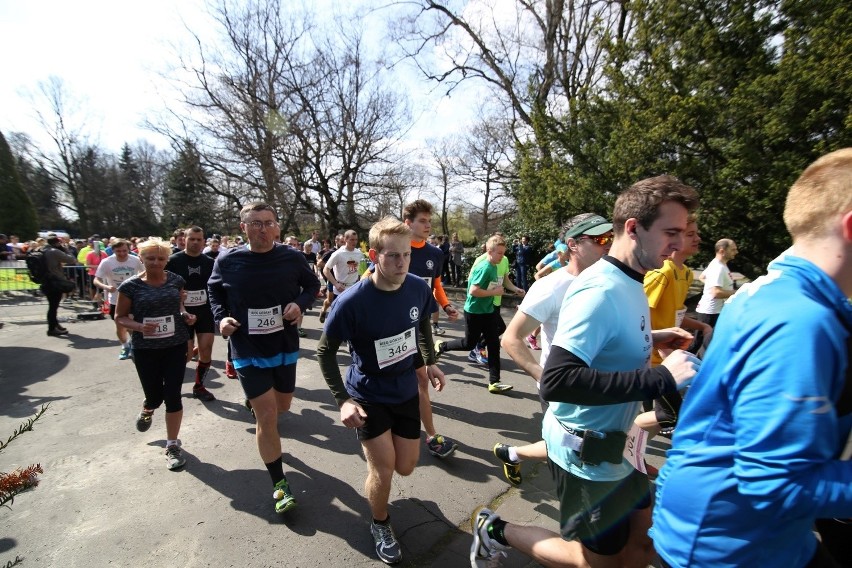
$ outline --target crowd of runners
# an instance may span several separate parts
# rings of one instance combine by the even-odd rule
[[[132,359],[145,397],[134,427],[148,431],[160,406],[165,406],[167,468],[185,467],[179,436],[182,416],[181,389],[186,363],[195,359],[194,397],[211,404],[216,399],[204,386],[216,333],[228,342],[227,376],[238,379],[256,421],[256,449],[270,477],[274,511],[283,514],[298,506],[284,470],[278,416],[289,410],[294,395],[303,315],[317,303],[322,331],[315,356],[346,427],[355,430],[367,463],[364,492],[371,514],[369,526],[379,560],[392,565],[402,560],[402,549],[391,526],[388,505],[393,475],[411,475],[419,460],[422,429],[429,454],[449,460],[460,444],[442,433],[431,409],[430,389],[451,388],[438,361],[460,349],[474,365],[487,366],[487,391],[500,396],[513,387],[501,381],[501,348],[537,383],[544,420],[529,427],[542,440],[522,447],[497,442],[491,450],[510,484],[523,484],[523,460],[548,461],[560,504],[559,531],[515,523],[482,506],[472,516],[471,566],[492,562],[511,546],[545,566],[648,566],[656,557],[662,566],[841,566],[852,515],[852,373],[849,362],[852,322],[852,148],[828,154],[806,169],[789,191],[783,217],[794,245],[768,266],[768,274],[736,291],[728,264],[738,252],[732,239],[717,239],[714,259],[702,273],[703,291],[694,319],[684,307],[694,275],[686,263],[701,243],[698,192],[670,175],[643,179],[619,193],[610,220],[592,212],[575,215],[562,225],[552,259],[543,258],[533,273],[527,237],[509,245],[502,234],[492,235],[466,275],[456,274],[432,232],[432,205],[420,199],[406,205],[401,219],[386,217],[371,227],[365,253],[354,230],[338,236],[332,248],[315,233],[306,242],[282,237],[275,208],[259,201],[240,210],[240,237],[233,247],[222,239],[206,240],[201,226],[176,231],[171,241],[113,239],[102,252],[98,240],[84,258],[96,293],[103,293],[115,323],[120,359]],[[662,434],[673,435],[672,449],[659,475],[626,442]],[[62,265],[79,262],[50,234],[45,256],[48,269],[58,279]],[[43,287],[49,300],[48,335],[67,334],[55,318],[62,293],[48,281]],[[444,341],[439,314],[465,323],[464,337]],[[453,306],[441,282],[466,283],[465,305]],[[502,320],[501,299],[511,293],[523,299],[506,327]],[[511,280],[507,248],[525,260]],[[345,343],[352,362],[341,369],[336,354]]]

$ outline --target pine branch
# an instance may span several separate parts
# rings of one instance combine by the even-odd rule
[[[18,429],[13,432],[13,433],[5,443],[0,440],[0,452],[7,448],[12,441],[25,432],[32,431],[33,426],[38,419],[42,417],[51,404],[49,402],[41,407],[39,411],[31,418],[30,418],[25,422],[20,425]]]

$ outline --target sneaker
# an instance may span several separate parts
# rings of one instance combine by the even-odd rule
[[[198,347],[193,347],[191,358],[192,361],[198,361],[199,359],[199,354]]]
[[[225,368],[225,373],[227,378],[232,379],[237,379],[237,374],[236,370],[231,361],[226,361]]]
[[[487,357],[483,356],[481,351],[477,350],[478,349],[474,349],[469,352],[468,356],[468,360],[474,363],[482,365],[488,365],[488,361]]]
[[[534,350],[541,350],[541,348],[538,344],[535,335],[531,334],[525,338],[528,343],[530,348]]]
[[[216,400],[214,395],[207,390],[203,385],[194,385],[193,388],[193,396],[205,402],[210,402]]]
[[[504,475],[509,482],[514,485],[517,486],[522,483],[522,477],[520,463],[519,461],[512,461],[509,456],[509,446],[498,442],[493,448],[493,453],[503,464],[503,469]]]
[[[131,347],[128,345],[122,347],[119,355],[118,360],[125,360],[130,359],[132,355],[131,350],[132,352]]]
[[[152,422],[153,412],[146,412],[143,410],[137,418],[136,423],[136,428],[139,432],[143,432],[147,431],[150,427]]]
[[[378,558],[386,564],[395,564],[401,561],[402,556],[401,552],[401,548],[389,523],[387,524],[379,524],[371,522],[370,528],[375,544],[375,548]]]
[[[471,524],[473,536],[473,541],[470,550],[470,558],[471,566],[477,566],[477,560],[488,559],[494,558],[499,555],[506,556],[505,552],[509,547],[501,544],[488,535],[488,530],[495,520],[501,518],[489,509],[483,506],[478,508],[473,514],[471,518]]]
[[[319,322],[323,324],[326,318],[326,310],[325,312],[324,310],[320,312],[319,317]]]
[[[275,485],[275,489],[273,493],[273,498],[276,502],[275,507],[275,513],[282,514],[297,507],[297,503],[291,492],[286,478],[284,478]]]
[[[443,336],[446,332],[443,328],[436,324],[433,324],[433,335],[439,336]]]
[[[305,338],[307,335],[306,331],[302,328],[300,326],[297,330],[298,336],[302,338]]]
[[[495,394],[500,394],[504,393],[513,389],[512,385],[505,384],[498,382],[496,383],[490,383],[488,387],[489,392]]]
[[[54,329],[50,329],[47,331],[47,335],[53,337],[59,337],[63,336],[68,335],[68,331],[66,330]]]
[[[444,458],[449,456],[457,449],[457,445],[454,440],[438,434],[434,436],[426,438],[426,444],[428,451],[434,456],[440,458]]]
[[[439,359],[440,357],[445,351],[444,347],[447,341],[439,340],[434,343],[434,348],[436,359]]]
[[[184,466],[187,460],[182,455],[181,448],[177,445],[171,445],[167,447],[166,452],[167,468],[170,470],[176,470]]]
[[[62,333],[68,334],[68,330],[62,326],[61,325],[57,325],[55,329],[56,330]]]

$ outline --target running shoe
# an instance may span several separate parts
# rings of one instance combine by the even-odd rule
[[[130,359],[132,355],[131,350],[132,352],[130,345],[126,345],[121,348],[121,350],[118,359],[121,360],[125,360]]]
[[[503,471],[506,478],[512,485],[519,486],[522,482],[522,477],[520,463],[519,461],[512,461],[509,456],[509,446],[498,442],[493,448],[493,453],[503,464]]]
[[[436,359],[440,358],[440,357],[445,351],[446,340],[439,340],[434,343],[434,348]]]
[[[528,343],[530,348],[534,350],[541,350],[541,348],[538,344],[535,335],[531,334],[530,335],[526,337],[526,339]]]
[[[68,331],[66,330],[54,329],[50,329],[46,332],[48,336],[57,337],[68,335]]]
[[[136,428],[139,432],[143,432],[147,431],[150,427],[152,422],[153,412],[147,412],[142,410],[136,420]]]
[[[468,360],[474,363],[482,365],[488,365],[488,361],[487,357],[483,356],[482,352],[476,349],[469,351]]]
[[[444,328],[437,324],[433,324],[433,335],[439,336],[443,336],[446,332]]]
[[[325,310],[324,310],[320,312],[319,317],[319,321],[320,323],[324,323],[327,314]]]
[[[193,396],[205,402],[210,402],[216,400],[214,395],[207,390],[203,385],[194,385],[193,388]]]
[[[401,548],[389,523],[389,519],[387,524],[382,524],[371,522],[370,528],[375,544],[375,548],[378,558],[386,564],[395,564],[401,561],[402,557]]]
[[[182,455],[181,448],[177,445],[173,444],[166,448],[166,452],[167,468],[170,470],[178,470],[186,464],[186,460]]]
[[[308,335],[307,334],[305,330],[303,328],[299,327],[297,330],[299,337],[304,338]]]
[[[231,361],[226,361],[225,368],[225,373],[227,378],[232,379],[237,379],[237,374],[236,370]]]
[[[444,458],[449,456],[457,449],[457,445],[455,441],[442,435],[436,434],[435,436],[427,437],[426,444],[428,451],[434,456],[440,458]]]
[[[58,325],[54,328],[58,331],[62,333],[68,333],[68,330],[62,326],[60,325]]]
[[[290,490],[286,477],[275,485],[275,489],[273,493],[273,499],[276,501],[275,508],[276,513],[282,514],[297,507],[297,503]]]
[[[485,560],[494,558],[501,555],[506,556],[505,552],[509,547],[501,544],[494,539],[488,534],[488,530],[495,520],[501,518],[483,505],[477,509],[473,514],[471,518],[471,524],[473,536],[473,541],[470,550],[470,563],[473,568],[478,567],[477,560]]]
[[[509,391],[513,389],[513,386],[508,384],[498,382],[496,383],[490,383],[488,387],[489,392],[495,394],[501,394]]]

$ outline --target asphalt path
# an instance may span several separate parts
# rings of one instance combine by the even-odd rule
[[[315,309],[305,317],[295,397],[290,413],[279,418],[285,469],[299,507],[281,517],[274,513],[271,482],[256,450],[254,418],[244,408],[239,382],[224,377],[225,342],[217,336],[207,386],[218,399],[207,404],[191,397],[194,363],[187,365],[183,390],[184,416],[180,437],[188,464],[180,472],[166,470],[163,409],[157,411],[150,431],[137,433],[134,423],[144,398],[132,361],[119,361],[112,320],[88,321],[76,319],[86,304],[64,304],[59,313],[70,333],[65,338],[46,337],[45,304],[20,303],[4,298],[0,307],[0,437],[5,438],[45,403],[51,406],[32,431],[24,434],[0,454],[1,472],[39,462],[44,470],[39,487],[19,495],[9,509],[0,509],[0,565],[20,557],[22,566],[96,567],[101,566],[378,566],[368,525],[371,516],[362,490],[367,467],[354,432],[345,428],[316,363],[315,350],[321,332]],[[468,362],[464,352],[451,352],[439,363],[449,379],[445,390],[432,396],[436,428],[461,443],[455,455],[441,461],[422,449],[419,465],[410,477],[395,476],[390,499],[391,521],[403,548],[403,566],[466,566],[470,537],[469,516],[479,505],[488,504],[510,521],[557,529],[558,505],[553,496],[553,484],[545,464],[524,464],[524,483],[518,488],[510,487],[490,450],[496,441],[526,444],[539,439],[541,414],[535,384],[504,355],[502,379],[515,389],[502,396],[487,392],[487,369]],[[537,566],[515,552],[501,561],[501,566]],[[462,336],[463,323],[443,323],[450,338]],[[649,448],[652,463],[661,463],[665,445]],[[341,349],[340,364],[348,364],[348,355]],[[506,320],[513,309],[503,308]]]

